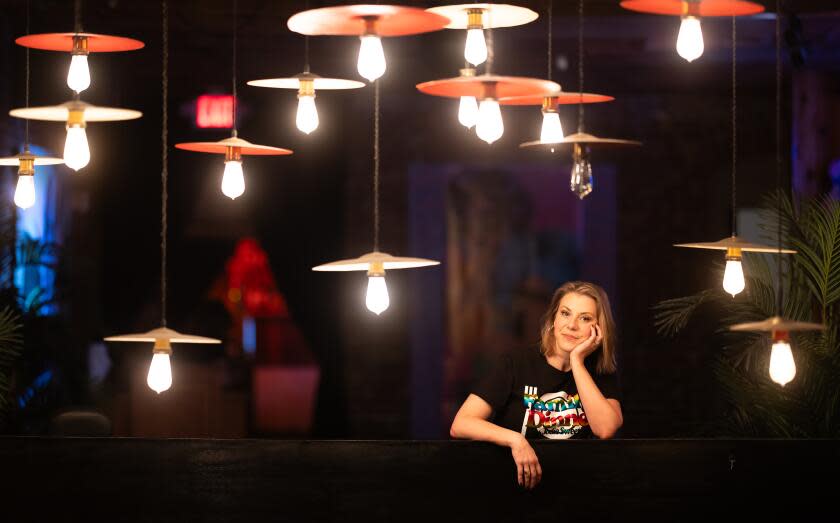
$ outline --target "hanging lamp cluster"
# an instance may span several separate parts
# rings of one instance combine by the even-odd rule
[[[85,129],[88,122],[124,121],[142,117],[142,112],[126,109],[95,106],[81,101],[79,96],[81,92],[89,87],[91,81],[87,60],[88,54],[92,52],[115,52],[141,49],[144,43],[134,39],[89,33],[83,32],[81,22],[81,0],[75,0],[75,31],[71,33],[28,34],[15,40],[17,44],[27,48],[64,52],[70,52],[72,56],[67,79],[67,85],[74,93],[73,99],[60,105],[36,107],[27,107],[10,110],[11,116],[28,120],[59,121],[65,122],[67,132],[66,136],[63,159],[67,166],[76,171],[86,167],[91,159],[90,150]]]
[[[771,352],[768,372],[772,380],[783,387],[795,378],[796,370],[795,360],[792,353],[790,332],[818,331],[825,330],[825,325],[810,322],[796,321],[784,318],[784,284],[782,276],[783,253],[796,253],[782,248],[782,213],[783,209],[782,198],[782,175],[781,104],[782,78],[781,51],[781,10],[780,0],[776,0],[775,32],[775,85],[776,89],[775,106],[776,153],[777,229],[777,282],[776,314],[762,321],[737,324],[730,326],[731,331],[761,332],[770,334]],[[733,35],[735,25],[733,17]]]

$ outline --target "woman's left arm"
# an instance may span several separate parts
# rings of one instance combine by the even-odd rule
[[[591,336],[573,350],[570,358],[571,368],[581,402],[584,408],[589,425],[594,435],[601,439],[612,438],[623,423],[623,417],[620,404],[616,399],[605,398],[584,364],[585,357],[592,353],[600,342],[600,330],[597,326],[592,329]]]

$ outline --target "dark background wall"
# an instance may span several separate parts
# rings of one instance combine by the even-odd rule
[[[309,137],[294,129],[295,93],[244,86],[249,79],[293,75],[303,69],[303,38],[286,30],[285,23],[305,3],[240,0],[239,9],[240,135],[254,142],[292,148],[294,156],[246,160],[246,195],[232,202],[217,191],[222,169],[220,158],[170,150],[169,323],[201,327],[200,307],[240,235],[254,235],[267,251],[281,291],[323,368],[315,437],[405,437],[411,435],[410,326],[419,304],[411,300],[414,275],[389,275],[393,306],[378,319],[362,308],[363,277],[311,273],[313,265],[370,251],[372,89],[322,94],[317,97],[321,126]],[[714,255],[673,249],[671,243],[718,239],[729,233],[730,122],[730,20],[704,20],[705,56],[688,65],[673,50],[678,20],[623,12],[614,1],[590,1],[586,23],[586,90],[616,96],[616,102],[586,107],[586,128],[600,135],[641,140],[646,146],[636,151],[595,156],[595,169],[603,161],[616,171],[617,293],[612,297],[619,326],[621,374],[625,392],[625,436],[653,437],[694,434],[708,415],[707,398],[714,385],[707,365],[717,348],[706,344],[702,332],[676,340],[661,340],[653,331],[650,308],[658,301],[717,285]],[[142,51],[91,58],[93,85],[82,98],[95,103],[142,110],[142,120],[88,126],[92,163],[80,173],[60,172],[73,213],[68,252],[78,271],[68,280],[73,314],[84,326],[80,336],[92,341],[104,335],[148,328],[158,318],[160,147],[160,18],[158,2],[96,1],[84,1],[83,20],[87,31],[135,37],[147,43]],[[551,164],[558,160],[516,147],[539,136],[537,108],[505,109],[505,136],[489,147],[457,125],[455,102],[421,95],[413,86],[422,81],[453,76],[461,65],[462,32],[444,31],[421,36],[385,40],[388,69],[382,85],[382,242],[384,250],[406,252],[410,244],[408,175],[411,167],[441,164]],[[173,2],[170,8],[170,142],[223,139],[225,132],[194,129],[189,105],[200,93],[230,93],[232,2]],[[739,21],[738,204],[755,207],[775,181],[773,19],[762,17]],[[807,126],[791,110],[797,77],[808,74],[822,78],[825,113],[837,115],[838,17],[830,14],[832,1],[791,4],[802,28],[788,33],[784,90],[784,136],[794,125]],[[546,71],[545,17],[528,26],[495,31],[496,72],[543,78]],[[23,105],[23,50],[11,42],[24,31],[25,2],[2,2],[2,111]],[[554,78],[568,90],[577,90],[576,2],[557,1],[554,13]],[[32,51],[31,105],[47,105],[67,100],[65,54]],[[356,44],[353,38],[311,38],[312,70],[324,76],[355,78]],[[72,30],[72,2],[32,0],[32,33]],[[32,123],[33,141],[57,153],[64,149],[61,124]],[[2,117],[5,152],[14,152],[22,132],[22,123]],[[574,106],[560,109],[566,132],[574,128]],[[837,134],[835,117],[820,131],[830,146]],[[827,186],[826,166],[816,167],[815,179]],[[543,15],[544,2],[524,2]]]

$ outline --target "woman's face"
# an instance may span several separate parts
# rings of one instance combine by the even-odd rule
[[[592,326],[597,324],[597,306],[595,300],[588,296],[572,292],[568,292],[562,297],[554,321],[554,333],[556,349],[566,352],[570,352],[585,339],[590,336]]]

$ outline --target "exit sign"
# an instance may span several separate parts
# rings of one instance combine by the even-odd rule
[[[200,128],[231,128],[233,124],[233,95],[202,95],[197,98],[195,117],[196,126]]]

